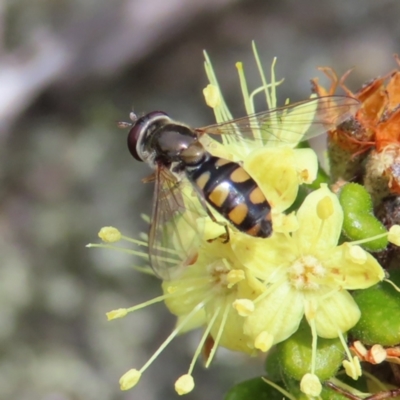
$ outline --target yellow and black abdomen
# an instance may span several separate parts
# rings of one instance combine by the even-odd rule
[[[205,199],[213,208],[233,224],[239,230],[250,235],[260,237],[267,237],[271,235],[272,231],[272,225],[270,215],[270,206],[264,195],[257,184],[243,168],[237,163],[207,154],[205,160],[195,167],[186,168],[186,173],[190,181],[202,192]]]

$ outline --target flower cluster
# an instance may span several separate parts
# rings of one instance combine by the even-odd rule
[[[198,328],[204,332],[188,369],[175,383],[177,394],[185,394],[194,389],[193,369],[200,354],[206,349],[206,367],[210,365],[218,346],[249,354],[268,351],[275,345],[288,343],[299,331],[299,326],[306,320],[310,334],[309,348],[311,356],[302,370],[292,373],[291,377],[299,380],[299,389],[309,397],[318,397],[322,389],[321,380],[328,380],[340,368],[355,380],[362,374],[359,358],[347,345],[347,333],[359,323],[362,313],[351,292],[369,288],[385,279],[385,272],[379,263],[366,249],[365,244],[383,237],[396,245],[400,243],[400,227],[395,224],[387,231],[373,232],[359,241],[344,240],[342,234],[344,221],[349,217],[338,195],[339,189],[332,191],[326,183],[309,192],[300,206],[289,212],[299,193],[299,185],[313,183],[318,173],[317,155],[311,148],[296,148],[310,125],[285,126],[285,119],[281,119],[277,125],[271,124],[271,136],[263,136],[263,127],[248,123],[256,140],[250,140],[239,135],[222,135],[222,144],[206,136],[202,140],[205,147],[213,155],[242,163],[243,167],[253,178],[270,203],[274,233],[268,238],[258,238],[229,228],[229,241],[224,234],[224,228],[204,216],[202,237],[196,258],[180,275],[162,283],[163,296],[131,308],[111,311],[107,315],[110,320],[121,317],[155,302],[164,302],[171,313],[177,317],[176,328],[142,368],[129,370],[120,380],[121,390],[127,390],[136,385],[143,373],[177,334]],[[276,108],[276,89],[283,81],[276,81],[273,62],[269,84],[264,74],[257,52],[253,47],[262,82],[261,87],[249,94],[242,64],[237,64],[246,110],[250,118],[255,112],[253,99],[258,94],[264,94],[269,108]],[[224,100],[209,59],[206,54],[206,72],[210,83],[204,90],[206,102],[214,111],[217,123],[222,124],[232,119]],[[338,341],[340,347],[335,347],[335,357],[340,356],[332,371],[321,373],[318,362],[318,343],[324,340]],[[138,245],[146,245],[143,241],[126,238],[114,228],[102,228],[99,235],[106,244],[96,246],[113,247],[110,243],[127,240]],[[329,95],[315,82],[319,95]],[[285,361],[281,356],[281,369],[287,372]],[[123,249],[147,258],[146,253]],[[310,107],[315,107],[318,102],[310,102]]]

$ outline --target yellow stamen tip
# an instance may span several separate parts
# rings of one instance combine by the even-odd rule
[[[219,106],[221,102],[221,96],[218,87],[214,85],[210,84],[205,88],[203,90],[203,94],[205,98],[206,104],[213,109]]]
[[[232,304],[240,316],[245,317],[250,316],[253,312],[255,307],[254,302],[248,299],[237,299]]]
[[[256,338],[254,344],[255,348],[261,350],[262,352],[266,352],[271,348],[274,343],[274,337],[270,333],[266,331],[262,331]]]
[[[400,225],[394,225],[389,229],[388,238],[389,242],[390,242],[396,245],[396,246],[400,246]]]
[[[358,357],[356,356],[355,355],[351,361],[348,360],[344,360],[342,364],[345,370],[346,374],[352,378],[352,379],[357,380],[362,374],[362,372],[360,362]]]
[[[317,213],[318,217],[322,220],[328,219],[334,212],[334,206],[332,200],[329,196],[326,196],[318,202],[317,207]]]
[[[243,63],[241,62],[237,62],[235,65],[236,67],[239,71],[243,70]]]
[[[108,312],[106,314],[108,321],[115,319],[121,318],[125,317],[128,313],[128,312],[126,308],[122,308],[114,310]]]
[[[367,254],[360,246],[356,245],[352,245],[348,243],[346,243],[346,252],[345,257],[349,260],[357,264],[364,264],[367,260]]]
[[[120,379],[119,381],[120,387],[120,389],[124,391],[130,389],[136,385],[140,379],[141,375],[141,372],[135,369],[131,369],[125,373]]]
[[[245,272],[242,270],[236,269],[230,270],[226,277],[227,278],[228,286],[226,286],[230,289],[231,288],[237,283],[244,280],[245,278]]]
[[[104,227],[99,231],[98,235],[101,240],[108,243],[112,243],[116,242],[120,240],[122,235],[121,234],[119,230],[115,228],[110,226],[111,227]]]
[[[309,373],[305,374],[301,380],[300,385],[300,390],[307,395],[313,397],[318,397],[320,394],[322,390],[322,386],[320,381],[316,375],[314,374]]]
[[[175,388],[176,392],[180,395],[182,395],[186,394],[190,392],[194,389],[195,383],[194,385],[194,380],[192,376],[188,374],[185,374],[178,378],[178,379],[175,383]]]

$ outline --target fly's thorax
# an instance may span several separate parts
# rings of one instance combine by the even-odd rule
[[[176,162],[176,161],[192,163],[194,159],[198,159],[204,151],[203,147],[198,141],[198,137],[192,129],[184,125],[173,123],[169,123],[159,127],[153,134],[148,143],[148,147],[155,150],[157,159],[166,163]]]

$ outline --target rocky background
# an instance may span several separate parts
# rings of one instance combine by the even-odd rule
[[[114,225],[132,237],[147,228],[139,215],[151,211],[152,186],[140,183],[149,170],[132,159],[126,148],[126,132],[117,129],[116,120],[127,120],[132,107],[138,113],[159,109],[196,127],[213,123],[212,113],[203,102],[202,89],[207,84],[203,68],[203,48],[208,51],[234,115],[244,114],[234,63],[243,60],[250,83],[259,84],[251,49],[251,40],[255,40],[267,71],[274,55],[278,57],[277,78],[285,77],[280,99],[302,100],[310,95],[309,79],[320,75],[316,66],[332,66],[340,75],[351,68],[355,68],[347,83],[354,91],[371,78],[388,73],[395,65],[392,54],[400,51],[400,2],[393,0],[320,1],[316,0],[246,1],[222,0],[90,0],[3,0],[0,4],[0,261],[0,400],[153,400],[178,398],[173,389],[174,379],[186,372],[200,334],[195,332],[175,340],[144,375],[137,387],[126,393],[119,392],[118,379],[129,368],[142,366],[174,326],[174,320],[162,304],[140,311],[121,320],[106,322],[105,311],[136,304],[161,294],[159,282],[132,269],[139,261],[119,253],[85,248],[86,243],[98,241],[97,232],[103,225]],[[190,400],[219,399],[233,383],[261,373],[263,362],[221,350],[210,372],[198,365],[195,371],[196,390],[185,397]]]

